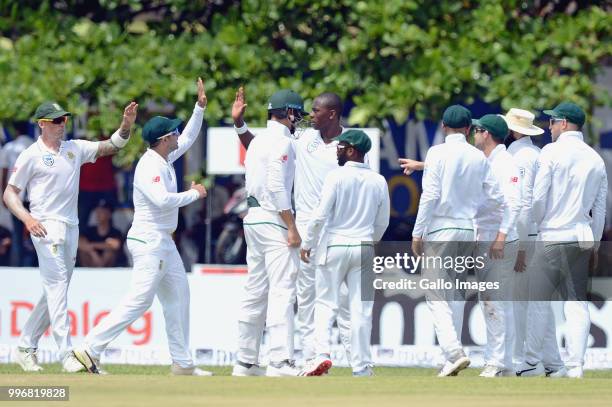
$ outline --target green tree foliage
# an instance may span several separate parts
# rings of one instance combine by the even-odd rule
[[[334,91],[356,103],[349,119],[352,124],[376,125],[387,116],[402,122],[411,111],[420,119],[438,117],[445,106],[453,102],[469,103],[477,98],[506,107],[517,106],[532,109],[548,107],[563,99],[575,100],[592,112],[594,106],[611,104],[610,95],[594,86],[594,77],[612,50],[611,32],[612,18],[604,2],[590,2],[584,7],[573,1],[467,0],[460,1],[396,0],[288,0],[198,1],[74,0],[12,1],[0,0],[0,120],[29,118],[40,101],[54,98],[78,113],[90,111],[89,129],[92,133],[107,132],[118,126],[122,107],[131,100],[138,100],[142,111],[163,111],[169,104],[177,109],[168,113],[187,118],[195,102],[197,75],[205,78],[209,103],[207,117],[210,123],[227,122],[236,87],[245,84],[249,105],[246,118],[254,124],[264,124],[266,98],[279,87],[289,87],[310,98],[325,90]],[[129,161],[142,147],[134,140],[124,157]]]

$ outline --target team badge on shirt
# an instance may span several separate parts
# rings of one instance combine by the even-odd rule
[[[69,151],[67,152],[67,156],[70,160],[74,160],[75,156],[71,151]]]
[[[308,152],[311,153],[315,151],[316,151],[320,144],[318,140],[315,140],[308,144],[307,149]]]
[[[45,166],[52,167],[54,164],[54,160],[53,155],[50,154],[46,154],[42,156],[42,160]]]

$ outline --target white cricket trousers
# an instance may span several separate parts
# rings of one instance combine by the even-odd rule
[[[173,362],[181,367],[188,368],[194,365],[189,345],[189,314],[190,292],[187,278],[183,263],[170,233],[151,230],[147,231],[129,231],[127,239],[127,246],[133,258],[133,267],[131,284],[128,292],[117,306],[97,325],[92,329],[85,339],[85,346],[98,359],[109,343],[122,333],[124,329],[145,313],[150,307],[157,294],[163,309],[170,354]]]
[[[566,338],[568,358],[565,364],[568,368],[583,367],[590,327],[590,318],[586,296],[588,266],[590,251],[581,249],[577,242],[539,242],[533,262],[538,274],[530,274],[530,297],[537,300],[530,301],[527,321],[526,360],[530,362],[542,361],[544,366],[555,368],[561,365],[555,335],[553,314],[550,309],[549,297],[556,298],[560,295],[565,301],[564,308],[567,329]]]
[[[525,360],[525,347],[527,323],[528,301],[529,294],[528,283],[528,276],[530,272],[534,272],[529,267],[534,255],[535,243],[535,237],[530,236],[527,241],[519,241],[519,250],[525,250],[525,269],[521,272],[515,272],[514,277],[513,311],[514,317],[514,328],[515,330],[513,352],[513,363],[518,365]]]
[[[70,327],[67,306],[67,297],[68,289],[75,265],[79,232],[78,227],[54,220],[45,220],[41,222],[47,231],[47,235],[44,239],[31,236],[37,255],[39,263],[39,271],[42,279],[43,293],[23,328],[18,347],[24,348],[37,348],[39,340],[47,329],[51,325],[53,336],[59,348],[60,361],[64,359],[71,350]]]
[[[455,360],[458,354],[463,352],[461,341],[461,332],[465,302],[460,292],[453,290],[437,290],[431,289],[426,292],[426,300],[433,317],[434,326],[439,345],[445,358],[450,361]],[[438,257],[444,259],[447,255],[455,258],[459,256],[473,256],[475,234],[473,230],[449,227],[427,234],[423,246],[426,257]],[[431,267],[423,267],[421,277],[433,281],[440,279],[450,282],[455,286],[455,279],[463,279],[463,273],[457,273],[455,269],[438,268],[436,264]]]
[[[367,258],[373,257],[374,251],[372,246],[334,244],[331,240],[327,250],[326,264],[316,267],[316,278],[315,326],[316,350],[318,354],[331,354],[331,332],[333,323],[337,316],[339,308],[341,287],[344,281],[348,288],[350,315],[350,364],[354,372],[360,371],[368,366],[372,366],[370,343],[372,326],[372,317],[373,301],[362,300],[362,253]]]
[[[317,267],[314,260],[317,248],[312,248],[311,253],[312,262],[308,263],[300,261],[296,284],[297,298],[297,316],[296,321],[302,348],[302,356],[305,361],[316,357],[314,330],[315,332],[314,313],[316,290],[315,281],[316,269]],[[350,314],[348,294],[348,289],[344,283],[340,291],[339,308],[337,318],[337,323],[339,332],[339,336],[345,350],[348,358],[350,354]],[[302,238],[305,235],[308,221],[302,221],[295,223]]]
[[[258,364],[260,346],[265,323],[270,337],[269,358],[270,362],[279,362],[293,359],[294,312],[293,307],[295,300],[297,271],[299,262],[298,249],[289,247],[287,241],[287,228],[278,213],[265,210],[260,207],[251,207],[244,219],[244,228],[247,247],[247,257],[248,275],[238,323],[239,334],[237,360],[244,363]]]
[[[499,289],[479,292],[479,301],[483,314],[486,326],[487,340],[485,348],[485,364],[513,371],[512,359],[514,344],[514,327],[513,304],[512,300],[514,285],[514,268],[518,251],[518,240],[506,243],[504,247],[504,254],[502,259],[492,259],[489,254],[495,233],[479,233],[479,239],[482,235],[485,239],[477,243],[476,255],[485,259],[483,268],[476,268],[476,274],[479,282],[486,282],[499,283]]]

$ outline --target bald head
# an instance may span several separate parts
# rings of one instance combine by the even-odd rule
[[[322,106],[327,108],[327,109],[336,111],[338,118],[342,115],[343,108],[343,104],[342,100],[339,95],[331,92],[324,92],[316,97],[316,99]]]

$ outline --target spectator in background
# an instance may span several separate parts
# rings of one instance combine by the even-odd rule
[[[0,226],[0,266],[10,266],[11,243],[12,241],[11,236],[11,232],[3,226]]]
[[[96,162],[84,164],[81,168],[80,181],[78,200],[78,212],[80,229],[83,231],[88,228],[90,215],[95,208],[99,201],[104,200],[114,207],[117,203],[117,186],[115,178],[115,169],[112,163],[112,156],[105,156],[97,158]]]
[[[3,191],[6,189],[9,173],[14,166],[19,154],[30,146],[34,141],[30,135],[30,124],[26,121],[14,122],[14,132],[15,138],[4,145],[0,151],[0,166],[2,174],[2,179],[1,186]],[[11,214],[12,222],[12,234],[11,239],[14,244],[11,246],[10,259],[10,265],[17,266],[33,266],[32,261],[25,261],[32,258],[33,252],[28,255],[24,255],[23,247],[24,243],[24,237],[29,238],[27,231],[24,231],[24,225],[18,218]],[[21,200],[25,201],[25,191],[21,191],[20,196]],[[24,201],[24,206],[27,210],[29,207],[28,203]],[[4,252],[0,257],[4,258]],[[5,202],[2,202],[3,207]]]
[[[120,266],[123,259],[122,253],[123,237],[121,233],[111,225],[112,218],[113,206],[109,201],[100,200],[94,210],[94,214],[96,219],[96,226],[84,227],[80,236],[79,241],[78,253],[80,265],[86,267],[113,267]]]

